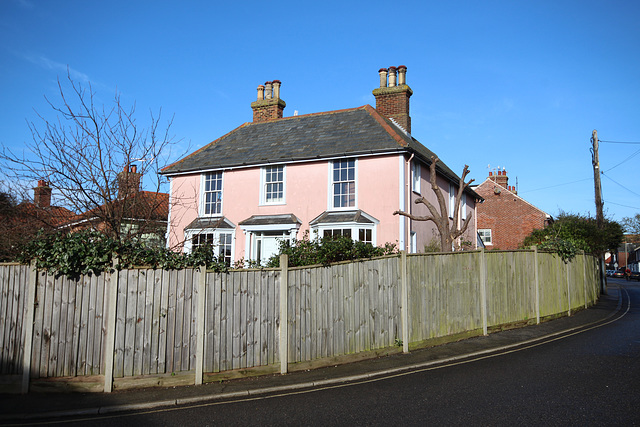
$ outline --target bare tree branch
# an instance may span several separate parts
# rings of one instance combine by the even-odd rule
[[[161,109],[157,115],[151,112],[147,127],[137,123],[136,106],[126,107],[121,102],[120,94],[116,92],[112,102],[107,106],[96,103],[96,95],[90,84],[86,87],[73,81],[68,71],[66,84],[58,80],[60,103],[55,103],[44,97],[56,116],[52,119],[38,113],[39,123],[28,122],[33,141],[25,143],[25,150],[21,153],[15,153],[3,145],[0,160],[3,164],[5,175],[13,181],[32,184],[42,179],[46,180],[55,193],[60,204],[81,216],[76,219],[102,225],[101,231],[120,239],[137,238],[149,232],[156,232],[158,227],[158,213],[167,206],[166,197],[159,192],[167,179],[157,173],[168,162],[169,148],[177,143],[169,133],[173,118],[163,123]],[[139,193],[139,177],[143,177],[148,186],[153,181],[151,191]],[[130,176],[132,167],[135,163],[135,175]],[[123,172],[132,179],[122,179]]]
[[[465,182],[466,177],[470,173],[466,164],[458,184],[458,190],[455,198],[453,215],[451,215],[452,221],[448,214],[447,200],[444,195],[442,189],[437,183],[436,165],[439,160],[435,155],[431,158],[429,182],[437,200],[439,209],[430,202],[425,197],[421,197],[415,200],[415,204],[424,204],[430,212],[431,216],[418,216],[398,210],[394,212],[394,215],[401,215],[417,221],[431,221],[435,224],[440,236],[442,251],[451,251],[454,241],[465,233],[472,219],[472,214],[460,224],[459,219],[460,208],[463,194],[473,180]]]

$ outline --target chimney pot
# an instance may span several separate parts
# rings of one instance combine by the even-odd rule
[[[275,80],[272,82],[273,86],[273,98],[278,99],[280,98],[280,89],[281,83],[279,80]]]
[[[394,87],[396,86],[397,76],[397,71],[396,67],[392,67],[394,66],[388,68],[389,75],[389,87]]]
[[[270,81],[266,82],[265,83],[265,99],[272,99],[272,82]]]
[[[136,173],[137,171],[137,167],[136,165],[132,165],[131,168],[131,173]]]
[[[387,79],[388,71],[386,68],[382,68],[379,70],[380,80],[380,87],[387,87]]]
[[[403,65],[400,65],[398,68],[398,85],[402,85],[406,84],[406,75],[407,67]]]
[[[265,88],[263,85],[259,85],[257,88],[257,100],[260,101],[264,100],[264,92]]]

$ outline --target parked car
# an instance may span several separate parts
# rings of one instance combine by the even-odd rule
[[[631,271],[626,275],[626,279],[629,280],[633,280],[640,281],[640,271]]]
[[[611,277],[613,274],[614,270],[606,270],[606,275],[607,277]]]

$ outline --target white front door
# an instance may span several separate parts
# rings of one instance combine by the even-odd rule
[[[277,232],[261,232],[255,233],[255,237],[253,245],[253,259],[259,261],[263,264],[267,262],[270,257],[279,253],[280,243],[281,240],[289,238],[288,233],[279,231]]]

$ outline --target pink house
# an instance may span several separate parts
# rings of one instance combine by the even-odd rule
[[[426,216],[426,207],[412,202],[423,195],[437,205],[436,198],[429,184],[429,165],[434,154],[411,135],[411,119],[409,115],[409,99],[413,92],[406,82],[406,66],[379,70],[380,87],[375,89],[376,108],[366,105],[352,109],[283,117],[285,103],[280,97],[280,82],[276,80],[259,86],[257,100],[252,103],[253,121],[242,125],[197,151],[163,169],[162,173],[170,179],[170,209],[167,243],[170,248],[186,251],[203,244],[212,244],[217,254],[224,256],[227,263],[239,260],[266,260],[277,251],[280,239],[300,239],[308,231],[311,237],[343,235],[379,246],[389,241],[410,252],[419,252],[439,235],[431,222],[420,222],[392,214],[398,210]],[[475,203],[481,198],[469,188],[463,198],[464,207],[457,221],[471,221],[464,239],[476,246]],[[440,160],[437,164],[438,184],[453,201],[460,178]]]

